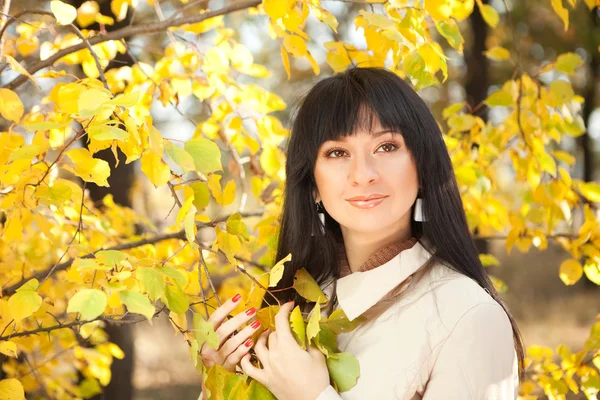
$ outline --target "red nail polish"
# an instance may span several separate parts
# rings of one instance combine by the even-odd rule
[[[251,326],[253,329],[257,329],[260,325],[260,321],[257,320],[255,321],[251,324]]]
[[[253,306],[253,308],[246,310],[245,313],[249,316],[253,315],[256,311],[256,310]]]
[[[232,299],[232,303],[233,301],[234,303],[239,301],[241,299],[241,295],[240,294],[236,294]]]
[[[246,348],[247,347],[250,347],[251,346],[253,342],[252,339],[248,339],[245,343]]]

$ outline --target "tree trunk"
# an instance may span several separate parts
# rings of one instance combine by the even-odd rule
[[[111,380],[108,386],[104,388],[103,393],[92,398],[92,400],[108,399],[113,400],[129,400],[133,398],[134,344],[133,326],[125,324],[117,325],[107,324],[105,331],[107,332],[110,341],[118,345],[126,356],[121,360],[114,358],[111,368]],[[115,202],[120,205],[130,207],[132,206],[129,196],[129,191],[132,185],[135,171],[133,163],[125,164],[126,156],[119,150],[119,165],[115,168],[115,158],[110,148],[95,153],[94,157],[107,161],[111,167],[111,174],[108,180],[109,187],[101,187],[89,182],[85,187],[89,190],[91,198],[98,206],[107,194],[111,194]],[[118,53],[114,60],[109,63],[105,71],[114,68],[133,64],[133,59],[127,54]],[[104,27],[108,32],[130,25],[134,14],[129,9],[127,17],[111,26]],[[111,0],[97,0],[101,14],[114,17],[110,8]],[[86,0],[65,0],[78,9]],[[95,23],[85,28],[99,30],[99,25]],[[83,143],[86,148],[88,143]]]
[[[486,49],[485,43],[488,33],[488,28],[479,10],[479,7],[475,6],[473,12],[469,18],[471,29],[471,45],[469,49],[465,49],[465,60],[467,67],[467,79],[465,83],[466,101],[473,107],[477,106],[487,98],[487,91],[489,86],[488,65],[488,61],[483,53]],[[487,253],[489,249],[487,240],[475,239],[475,245],[480,253]],[[485,121],[487,121],[487,107],[482,106],[477,114]],[[478,229],[474,229],[474,236],[478,235]],[[488,3],[488,1],[484,0],[483,3]]]

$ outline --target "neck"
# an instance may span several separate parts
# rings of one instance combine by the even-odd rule
[[[346,256],[350,270],[354,273],[368,260],[370,256],[380,249],[391,244],[398,243],[409,240],[412,236],[410,225],[405,229],[386,235],[378,236],[370,233],[368,234],[363,233],[357,234],[342,231]]]

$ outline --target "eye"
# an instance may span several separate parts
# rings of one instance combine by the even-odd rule
[[[391,152],[396,150],[400,147],[395,143],[391,142],[388,142],[381,145],[380,148],[383,148],[385,146],[392,146],[392,149],[388,151],[384,151],[387,152]]]
[[[335,153],[337,154],[341,153],[345,153],[346,152],[342,149],[338,148],[334,148],[326,153],[326,157],[331,158],[338,158],[342,156],[331,157],[331,155]]]

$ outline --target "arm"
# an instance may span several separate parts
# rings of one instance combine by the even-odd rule
[[[460,318],[444,344],[434,365],[424,392],[423,400],[445,399],[450,400],[515,400],[518,389],[518,374],[516,354],[514,347],[512,329],[509,319],[501,306],[496,303],[482,303],[471,308]]]

